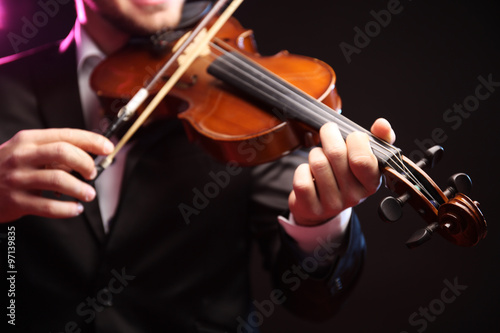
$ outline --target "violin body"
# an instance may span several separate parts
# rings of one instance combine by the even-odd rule
[[[177,117],[183,120],[188,137],[209,151],[214,157],[224,161],[234,161],[243,166],[256,165],[277,159],[302,146],[310,146],[318,143],[317,133],[304,124],[278,118],[276,113],[259,101],[248,99],[239,92],[207,73],[207,68],[214,59],[213,53],[198,58],[183,76],[158,108],[154,112],[152,122],[157,117]],[[304,56],[294,55],[284,51],[272,56],[264,57],[259,54],[252,31],[243,28],[236,19],[231,18],[216,35],[217,38],[282,78],[335,110],[340,111],[341,101],[335,86],[336,77],[332,68],[322,61]],[[96,68],[91,78],[91,86],[102,100],[106,110],[110,111],[113,115],[133,96],[168,59],[174,46],[170,45],[163,53],[145,52],[143,46],[131,45],[111,57]],[[164,79],[168,81],[169,74]]]

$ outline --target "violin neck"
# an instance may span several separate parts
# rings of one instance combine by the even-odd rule
[[[337,124],[344,139],[351,133],[356,131],[363,132],[369,135],[372,149],[382,168],[395,156],[400,155],[399,149],[373,136],[370,132],[319,101],[269,71],[236,51],[232,51],[224,54],[216,59],[208,68],[208,72],[217,78],[268,105],[273,108],[273,114],[284,120],[294,120],[305,124],[318,131],[322,125],[328,122],[333,122]]]

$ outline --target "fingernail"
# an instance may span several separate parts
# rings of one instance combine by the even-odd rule
[[[391,128],[390,136],[391,140],[391,144],[392,143],[396,140],[396,135],[395,131]]]
[[[97,175],[97,169],[94,168],[94,170],[92,172],[89,177],[90,177],[90,180],[93,180]]]
[[[103,148],[105,153],[108,154],[112,152],[113,152],[114,149],[114,145],[109,141],[105,141],[104,147]]]
[[[75,216],[77,216],[81,214],[84,210],[84,208],[82,204],[83,203],[78,202],[77,205],[76,209],[76,213]]]
[[[94,199],[96,195],[96,192],[94,188],[90,186],[88,186],[86,190],[85,197],[85,201],[88,202]]]

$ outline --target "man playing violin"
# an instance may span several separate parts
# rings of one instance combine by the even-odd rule
[[[270,300],[285,306],[298,315],[310,319],[327,319],[335,313],[353,286],[362,265],[365,245],[358,221],[351,209],[379,188],[381,175],[366,134],[356,132],[343,139],[336,125],[329,122],[320,129],[321,146],[309,150],[307,160],[298,153],[264,165],[243,168],[214,160],[196,145],[189,142],[178,119],[158,120],[144,128],[117,158],[115,163],[98,178],[94,187],[90,185],[97,173],[92,155],[107,155],[113,151],[113,142],[94,132],[99,122],[97,97],[88,84],[89,75],[98,62],[123,47],[131,37],[150,35],[165,28],[175,28],[185,14],[184,0],[75,0],[78,16],[74,29],[64,41],[5,59],[0,69],[0,99],[3,104],[0,116],[0,214],[1,232],[16,230],[16,327],[21,332],[149,332],[159,328],[174,332],[257,332],[259,323],[249,314],[256,310],[249,291],[248,262],[252,239],[256,240],[275,284]],[[371,133],[389,142],[396,138],[387,121],[380,119],[373,124]],[[179,208],[182,203],[197,207],[188,224]],[[206,195],[207,184],[219,184],[217,195]]]

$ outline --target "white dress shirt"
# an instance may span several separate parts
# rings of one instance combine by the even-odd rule
[[[94,68],[106,57],[82,28],[77,20],[75,27],[75,39],[77,47],[77,60],[78,80],[82,107],[87,129],[98,133],[103,133],[103,117],[99,101],[95,92],[91,90],[89,79]],[[98,178],[95,183],[95,186],[105,232],[109,232],[109,224],[116,211],[120,194],[121,182],[124,170],[126,156],[132,144],[127,144],[116,156],[113,164],[108,167]],[[111,141],[117,142],[116,138],[111,138]]]

